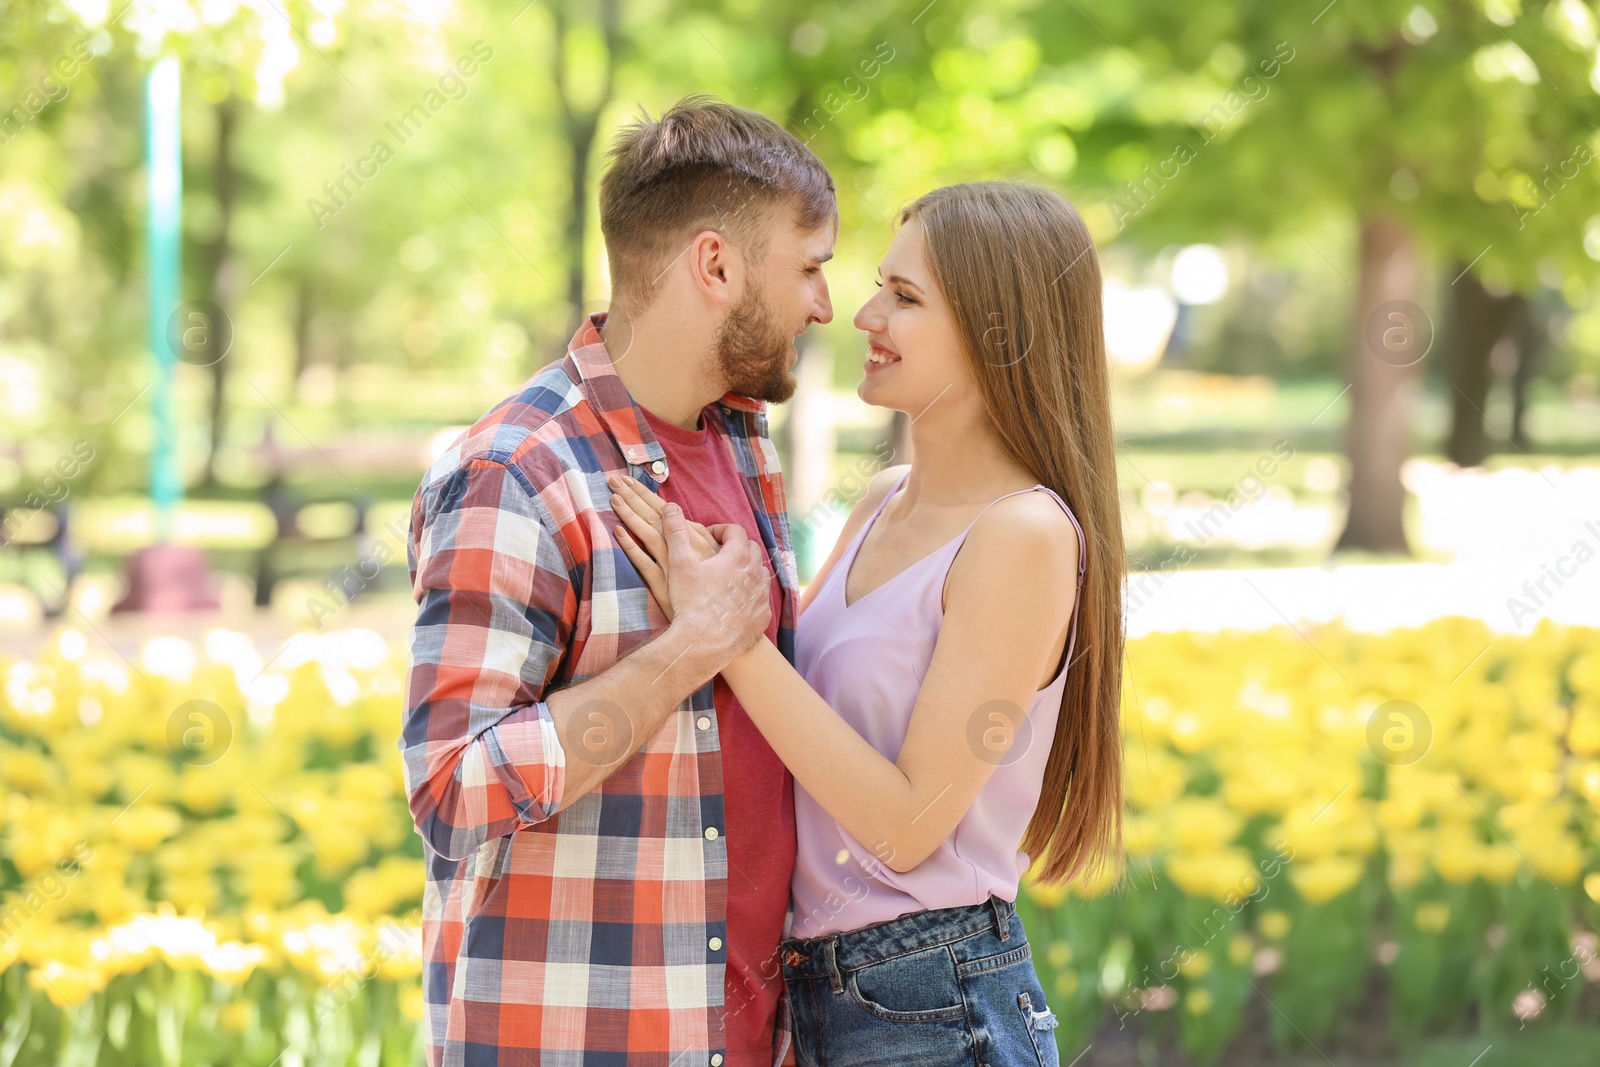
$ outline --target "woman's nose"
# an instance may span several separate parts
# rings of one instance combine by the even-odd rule
[[[861,306],[853,318],[853,325],[861,331],[870,333],[881,331],[883,323],[882,316],[875,310],[876,295]]]

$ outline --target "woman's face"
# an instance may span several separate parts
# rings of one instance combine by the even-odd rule
[[[854,316],[854,325],[868,336],[864,379],[858,387],[858,396],[868,404],[904,411],[916,417],[936,400],[964,402],[974,388],[970,368],[961,349],[957,329],[949,307],[934,280],[925,255],[925,232],[921,220],[914,218],[898,229],[879,267],[879,289]]]

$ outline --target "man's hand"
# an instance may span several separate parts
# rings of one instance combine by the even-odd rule
[[[710,530],[716,549],[709,557],[696,545],[690,523],[675,504],[665,504],[659,513],[660,526],[650,523],[641,524],[645,546],[618,529],[619,541],[672,622],[672,628],[695,634],[695,652],[713,674],[753,645],[767,629],[771,618],[769,594],[771,575],[763,545],[749,539],[741,525],[724,523]]]
[[[716,527],[722,534],[710,556],[703,556],[692,542],[687,520],[675,506],[666,505],[661,543],[663,558],[670,558],[670,576],[635,545],[629,556],[653,568],[645,579],[662,606],[677,605],[667,629],[602,673],[577,685],[550,693],[548,704],[566,755],[566,784],[563,807],[584,796],[631,756],[688,694],[703,685],[758,642],[770,623],[769,584],[765,550],[738,526]]]
[[[662,515],[669,564],[667,576],[668,596],[676,608],[673,625],[682,625],[698,636],[708,658],[715,661],[717,671],[751,647],[767,630],[771,617],[769,592],[771,577],[764,545],[749,539],[744,529],[736,524],[719,525],[718,552],[708,559],[702,559],[692,543],[686,518],[676,505],[668,504]]]

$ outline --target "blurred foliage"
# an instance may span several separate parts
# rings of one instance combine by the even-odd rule
[[[339,391],[352,367],[377,370],[399,400],[455,389],[463,400],[453,411],[403,402],[376,415],[386,428],[418,432],[473,416],[558,351],[578,313],[570,293],[602,298],[605,279],[590,190],[611,131],[643,107],[653,114],[688,91],[707,91],[782,119],[830,164],[841,190],[842,240],[833,280],[843,310],[866,285],[897,205],[937,183],[1001,175],[1059,184],[1090,219],[1110,270],[1133,277],[1156,270],[1161,249],[1190,241],[1234,242],[1249,254],[1229,309],[1200,309],[1198,368],[1279,374],[1336,373],[1344,343],[1354,221],[1369,211],[1396,212],[1422,237],[1435,264],[1470,260],[1495,285],[1558,288],[1578,311],[1566,342],[1582,351],[1554,371],[1600,370],[1600,325],[1589,296],[1600,239],[1594,168],[1574,159],[1594,151],[1595,14],[1583,1],[1442,6],[1385,0],[1345,0],[1318,11],[1265,3],[1181,5],[1145,0],[1105,10],[1012,0],[995,5],[943,0],[875,5],[631,0],[614,4],[451,2],[11,0],[0,6],[0,103],[14,120],[0,135],[0,492],[10,492],[84,438],[100,449],[81,486],[137,489],[146,477],[148,356],[143,350],[141,81],[155,55],[176,51],[184,68],[186,297],[229,288],[236,336],[227,375],[181,366],[182,455],[192,481],[206,469],[211,389],[225,389],[224,481],[249,485],[259,474],[244,456],[269,423],[295,444],[354,429]],[[237,179],[229,212],[219,207],[219,115],[238,115],[227,171]],[[819,334],[841,350],[855,344],[844,316]],[[571,156],[590,122],[582,167]]]

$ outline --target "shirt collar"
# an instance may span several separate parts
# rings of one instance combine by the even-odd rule
[[[571,370],[594,410],[598,413],[628,461],[637,464],[648,464],[664,459],[665,452],[615,370],[600,330],[606,320],[606,312],[587,316],[569,342],[567,359],[571,364]],[[766,401],[727,392],[716,403],[734,412],[760,414],[766,411]]]

